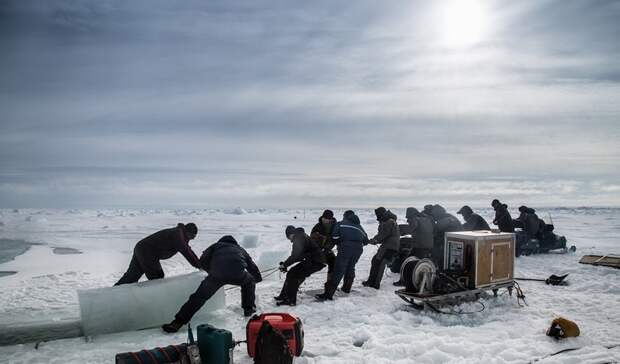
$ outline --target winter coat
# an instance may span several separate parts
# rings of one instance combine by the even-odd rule
[[[246,270],[253,276],[256,282],[260,282],[262,278],[260,271],[250,256],[245,249],[238,245],[237,241],[231,236],[228,235],[223,237],[217,242],[208,247],[201,255],[200,262],[204,270],[218,279],[236,279],[242,276],[243,272]]]
[[[465,218],[466,221],[463,225],[463,229],[468,231],[483,230],[491,230],[486,220],[479,215],[475,213],[472,213]]]
[[[523,229],[527,234],[529,238],[535,238],[538,233],[540,225],[539,218],[535,213],[534,209],[529,208],[525,211],[521,212],[521,213],[518,219],[521,223],[523,227]]]
[[[415,217],[407,221],[413,239],[413,248],[421,248],[430,249],[433,247],[434,237],[434,223],[431,217],[425,214],[420,214]]]
[[[378,228],[378,233],[370,240],[375,244],[380,244],[380,249],[385,250],[389,250],[398,251],[400,243],[400,235],[399,228],[397,222],[397,216],[388,210],[381,219]]]
[[[354,214],[349,214],[344,216],[342,221],[338,222],[334,227],[332,234],[333,241],[340,247],[343,245],[357,245],[362,246],[368,244],[368,238],[366,233],[360,224],[359,218]]]
[[[320,217],[318,223],[312,228],[310,237],[325,251],[330,251],[334,248],[335,243],[332,238],[332,232],[337,222],[334,218],[333,220],[332,218],[330,226],[326,226],[322,222]]]
[[[493,221],[493,224],[498,226],[499,230],[503,232],[514,232],[514,226],[512,218],[507,208],[507,204],[500,204],[495,207],[495,217]]]
[[[282,264],[287,267],[297,262],[305,260],[310,262],[323,264],[325,261],[324,254],[318,244],[302,231],[296,231],[293,236],[292,241],[292,250],[291,254]]]
[[[140,240],[136,245],[134,250],[138,251],[142,255],[153,257],[159,260],[168,259],[180,252],[191,265],[199,269],[201,266],[198,258],[189,245],[189,239],[187,239],[184,224],[179,223],[177,227],[161,230]]]
[[[442,206],[438,205],[434,205],[432,211],[432,215],[435,222],[435,228],[434,232],[436,237],[440,237],[443,239],[445,232],[462,231],[463,228],[459,220],[454,216],[446,212],[446,211]]]

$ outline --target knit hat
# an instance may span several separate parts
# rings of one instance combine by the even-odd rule
[[[285,230],[285,235],[287,238],[291,235],[294,234],[296,229],[295,228],[293,225],[288,225]]]
[[[321,218],[325,218],[331,220],[335,217],[334,216],[333,211],[327,209],[322,213]]]
[[[188,223],[184,226],[185,232],[195,237],[197,234],[197,230],[198,232],[197,225],[196,227],[195,223]]]
[[[424,206],[423,212],[429,215],[433,214],[432,213],[433,206],[432,204],[428,204]]]
[[[494,199],[493,201],[492,199],[491,205],[492,207],[496,207],[496,206],[500,205],[500,201],[498,199]]]

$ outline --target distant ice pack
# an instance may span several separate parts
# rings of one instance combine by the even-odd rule
[[[88,336],[142,329],[155,327],[171,321],[182,305],[197,288],[206,276],[205,272],[195,272],[189,274],[119,286],[82,290],[78,290],[82,328],[84,335]],[[225,292],[221,288],[202,308],[195,316],[193,320],[204,318],[209,312],[225,307]]]

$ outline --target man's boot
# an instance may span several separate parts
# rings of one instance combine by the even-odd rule
[[[167,333],[176,333],[183,325],[184,324],[176,319],[175,319],[170,323],[162,325],[162,329]]]
[[[354,277],[345,277],[341,290],[346,293],[350,293],[352,286],[354,282]]]
[[[319,294],[315,296],[317,299],[322,301],[327,300],[332,300],[334,294],[336,290],[336,286],[332,284],[334,283],[329,282],[326,286],[325,292],[321,294]]]
[[[327,275],[326,282],[324,284],[324,289],[327,290],[327,286],[329,285],[329,281],[330,283],[332,279],[332,273],[328,272]]]

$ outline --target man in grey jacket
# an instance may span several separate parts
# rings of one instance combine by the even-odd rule
[[[371,268],[368,279],[361,283],[365,286],[379,289],[381,280],[383,276],[386,264],[398,253],[400,238],[400,234],[396,215],[382,207],[375,209],[375,214],[379,223],[377,235],[370,240],[368,244],[380,244],[378,251],[373,257],[371,263]]]
[[[285,234],[292,244],[292,251],[290,256],[284,261],[279,264],[280,271],[287,272],[286,278],[281,291],[279,295],[273,298],[277,301],[277,306],[284,305],[295,306],[298,289],[305,279],[314,273],[323,269],[325,260],[323,252],[315,241],[310,238],[301,227],[296,228],[290,224],[285,230]],[[288,267],[296,263],[294,267],[288,270]]]

